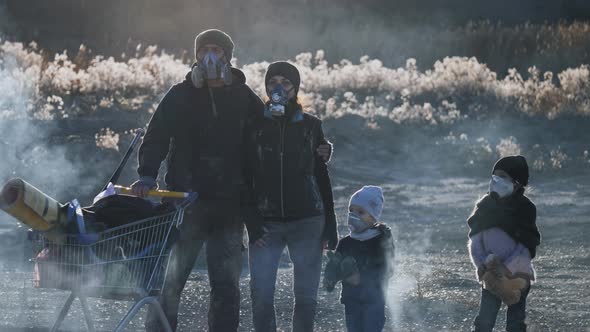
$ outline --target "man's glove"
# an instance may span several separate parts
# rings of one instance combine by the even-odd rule
[[[140,197],[146,197],[147,195],[149,190],[153,189],[157,189],[158,187],[157,181],[153,178],[149,176],[141,176],[139,180],[135,181],[131,186],[131,188],[133,195]]]

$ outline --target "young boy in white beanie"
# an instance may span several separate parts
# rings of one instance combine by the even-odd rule
[[[384,200],[381,187],[375,186],[365,186],[352,195],[349,204],[348,224],[350,229],[350,234],[339,241],[335,253],[329,253],[330,260],[327,264],[324,279],[324,283],[328,291],[332,290],[337,282],[342,280],[341,302],[345,305],[346,324],[348,332],[381,332],[385,323],[385,297],[388,282],[393,273],[393,266],[394,246],[390,229],[384,224],[379,222],[382,212]]]

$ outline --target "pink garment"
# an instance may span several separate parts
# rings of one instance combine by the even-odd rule
[[[532,263],[532,259],[529,250],[522,244],[517,242],[501,229],[496,227],[480,232],[471,237],[468,244],[472,262],[476,268],[482,266],[489,255],[493,254],[499,257],[503,263],[512,274],[523,274],[528,276],[531,280],[535,280],[535,271]]]

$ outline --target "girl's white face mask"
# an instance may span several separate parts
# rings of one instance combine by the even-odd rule
[[[495,192],[502,198],[509,196],[513,193],[514,189],[514,184],[511,182],[503,178],[496,175],[492,175],[492,178],[490,182],[489,189],[490,192]]]

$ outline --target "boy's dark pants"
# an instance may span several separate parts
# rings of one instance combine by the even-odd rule
[[[380,332],[383,330],[385,322],[385,305],[384,301],[379,301],[364,303],[360,301],[347,301],[345,304],[345,313],[347,332]]]
[[[500,299],[490,292],[482,288],[482,293],[481,297],[479,313],[474,322],[474,332],[491,332],[495,325],[497,315],[502,303]],[[506,322],[506,331],[511,332],[517,332],[526,331],[525,319],[526,315],[525,311],[526,307],[526,299],[530,290],[530,284],[522,293],[519,302],[513,305],[508,306]]]
[[[173,330],[177,329],[177,324],[180,296],[203,244],[207,243],[206,255],[210,287],[211,287],[208,320],[209,332],[226,332],[237,331],[239,320],[240,293],[239,284],[242,262],[242,250],[243,226],[239,214],[239,207],[234,207],[234,203],[230,201],[200,201],[186,210],[183,223],[180,227],[178,238],[171,251],[166,280],[159,300]],[[146,331],[158,331],[163,330],[159,325],[157,312],[150,307],[147,317],[146,326]],[[199,301],[196,297],[190,301]]]

